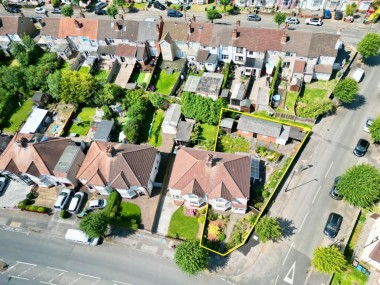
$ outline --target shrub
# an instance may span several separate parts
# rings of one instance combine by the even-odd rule
[[[46,208],[41,206],[37,208],[37,212],[42,213],[43,213],[47,212]]]
[[[103,209],[104,214],[108,217],[110,217],[110,213],[114,211],[114,206],[119,206],[122,200],[122,198],[119,192],[115,190],[113,190],[110,194],[107,200],[107,204],[104,210]],[[116,213],[115,211],[114,213]]]
[[[268,153],[267,148],[263,146],[258,146],[260,147],[256,147],[255,152],[259,154],[261,157],[265,157]]]
[[[269,197],[270,196],[270,192],[266,190],[265,189],[262,193],[262,197],[265,199]]]
[[[114,219],[116,215],[115,216],[115,212],[111,212],[109,215],[110,220],[111,219]]]
[[[231,63],[226,63],[225,65],[224,76],[222,86],[222,88],[225,88],[227,83],[227,79],[229,78],[231,67]]]
[[[36,198],[34,194],[34,193],[31,192],[27,194],[26,197],[26,198],[31,200]]]
[[[30,210],[31,206],[32,205],[26,205],[25,208],[25,210]]]
[[[251,226],[254,224],[257,218],[257,215],[256,215],[252,213],[250,213],[246,218],[246,219]]]
[[[281,155],[279,152],[274,151],[270,151],[267,158],[268,160],[268,161],[272,162],[276,162],[280,159]]]
[[[207,207],[204,207],[199,209],[198,208],[197,215],[202,215],[206,213],[207,209]]]
[[[229,14],[233,14],[234,10],[234,6],[229,6],[226,8],[226,12]]]
[[[207,219],[211,221],[219,219],[218,218],[218,214],[217,214],[210,210],[208,213]]]
[[[26,206],[24,204],[20,203],[18,205],[19,209],[24,210],[25,210]]]
[[[37,211],[39,207],[35,205],[31,205],[33,206],[30,206],[29,210],[32,211]]]
[[[200,216],[197,218],[198,223],[200,224],[204,224],[206,219],[206,216],[204,215]]]
[[[258,202],[254,204],[254,208],[259,209],[257,210],[261,210],[261,209],[263,205],[263,203],[262,202]]]
[[[218,237],[219,242],[220,241],[224,241],[226,238],[226,234],[224,233],[220,233]]]
[[[70,215],[68,211],[66,210],[62,210],[60,213],[60,217],[64,219],[67,219]]]
[[[219,236],[221,234],[221,230],[218,224],[212,223],[214,224],[210,224],[208,230],[208,234],[213,237],[215,238]]]
[[[130,228],[135,231],[138,229],[138,225],[135,219],[132,219],[131,222],[131,227]]]
[[[170,5],[170,8],[176,10],[180,10],[181,8],[181,6],[179,5],[174,4]]]

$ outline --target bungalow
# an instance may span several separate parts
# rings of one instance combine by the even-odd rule
[[[168,187],[170,195],[176,204],[184,203],[187,208],[198,208],[207,203],[217,210],[225,211],[230,209],[236,213],[245,213],[247,209],[247,202],[250,196],[251,161],[249,156],[199,150],[183,147],[177,151]]]
[[[96,191],[103,195],[108,195],[109,188],[114,188],[120,193],[122,197],[129,198],[142,194],[151,195],[161,157],[159,152],[154,148],[150,146],[146,146],[130,144],[122,144],[94,141],[91,145],[84,161],[77,175],[78,180],[92,192]]]
[[[238,135],[247,138],[256,138],[262,141],[284,145],[286,144],[289,138],[290,128],[289,126],[282,125],[282,124],[261,119],[247,116],[241,116],[238,121],[237,130]]]

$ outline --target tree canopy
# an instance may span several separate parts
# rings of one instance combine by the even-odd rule
[[[81,221],[79,225],[80,229],[81,230],[89,237],[91,238],[104,237],[106,234],[108,226],[108,217],[102,212],[95,212],[84,217]]]
[[[191,241],[186,241],[181,244],[177,246],[174,259],[178,267],[184,272],[190,275],[195,275],[200,272],[207,268],[208,264],[208,252],[199,246],[199,242],[195,240],[189,240]]]
[[[369,129],[370,131],[371,136],[375,143],[380,143],[380,117],[377,117],[374,121],[372,125],[371,125]]]
[[[281,12],[279,12],[275,14],[274,19],[273,17],[274,22],[278,24],[278,28],[279,28],[281,24],[285,22],[286,18],[286,14]]]
[[[217,10],[212,9],[208,9],[206,13],[207,19],[213,23],[213,20],[218,18],[220,14]]]
[[[157,108],[161,108],[166,99],[165,98],[165,97],[157,93],[150,93],[148,96],[149,100],[154,107]]]
[[[100,92],[98,92],[96,97],[95,102],[98,106],[107,105],[111,105],[115,104],[119,102],[121,103],[125,96],[125,91],[123,88],[116,84],[112,83],[105,83],[103,87]]]
[[[66,16],[67,17],[72,17],[74,13],[73,7],[70,5],[66,5],[62,7],[61,10],[62,15]]]
[[[256,225],[255,230],[258,236],[260,241],[263,242],[270,240],[276,241],[277,240],[281,237],[282,233],[282,229],[277,219],[267,216],[263,216]]]
[[[35,63],[35,61],[38,57],[38,53],[41,51],[40,49],[34,40],[28,35],[23,35],[21,41],[22,39],[22,43],[20,43],[13,41],[11,43],[10,49],[12,54],[22,66],[27,66],[31,64]]]
[[[359,85],[354,79],[350,78],[346,78],[342,80],[336,85],[336,86],[333,93],[335,98],[344,103],[351,103],[354,101],[359,90]]]
[[[353,205],[359,207],[369,207],[373,205],[379,201],[380,195],[380,174],[379,170],[375,167],[371,165],[367,164],[358,164],[360,165],[355,165],[348,169],[346,171],[341,177],[337,185],[337,189],[339,194],[343,196],[344,200]]]
[[[117,7],[113,4],[112,4],[108,6],[106,10],[107,15],[112,16],[110,17],[116,18],[114,17],[118,14],[118,10]]]
[[[362,55],[364,58],[378,55],[380,48],[380,35],[376,33],[367,33],[358,44],[357,49],[360,55]]]
[[[231,0],[219,0],[219,2],[222,6],[223,4],[224,14],[226,14],[226,8],[231,2]]]
[[[347,262],[343,254],[337,247],[333,246],[327,247],[320,247],[315,249],[313,255],[312,264],[316,270],[327,274],[338,273],[343,272],[347,266]]]

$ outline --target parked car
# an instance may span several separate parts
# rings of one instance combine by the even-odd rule
[[[35,9],[35,13],[40,14],[45,14],[46,12],[45,8],[40,7],[36,7]]]
[[[107,14],[106,10],[102,9],[98,10],[95,10],[95,14],[98,15],[106,15]]]
[[[154,8],[161,10],[165,10],[166,8],[165,6],[158,1],[155,1],[153,4]]]
[[[103,2],[98,2],[95,6],[95,11],[98,10],[100,10],[106,7],[107,7],[107,3]]]
[[[92,245],[94,246],[98,245],[99,241],[99,237],[94,238],[90,238],[83,232],[79,230],[73,229],[68,229],[68,231],[66,233],[65,238],[67,241],[74,242],[82,244]]]
[[[107,204],[107,200],[105,199],[97,199],[99,200],[94,200],[90,201],[89,205],[89,209],[100,209],[105,208]]]
[[[247,17],[247,21],[261,21],[261,17],[255,14],[249,14]]]
[[[40,1],[39,3],[38,1],[37,7],[41,7],[45,5],[45,2],[44,1]]]
[[[357,68],[353,73],[351,77],[357,82],[359,83],[362,79],[365,73],[363,69],[359,68]]]
[[[183,16],[181,12],[177,11],[178,10],[169,9],[167,13],[167,16],[170,17],[181,17]]]
[[[332,17],[331,11],[329,10],[324,10],[323,14],[323,18],[326,19],[331,19]]]
[[[354,150],[353,151],[354,155],[360,157],[364,156],[367,151],[369,146],[369,142],[367,140],[363,139],[359,139],[359,140]]]
[[[58,196],[58,197],[54,205],[54,208],[62,210],[62,209],[66,209],[69,204],[72,193],[72,190],[66,188],[62,190]]]
[[[82,192],[76,192],[71,200],[70,204],[68,208],[68,211],[73,214],[74,214],[78,213],[84,200],[85,194]]]
[[[370,117],[366,120],[366,121],[364,125],[363,124],[363,129],[364,131],[369,133],[370,131],[370,126],[374,123],[374,119]]]
[[[9,183],[9,179],[6,177],[0,177],[0,195],[3,195],[4,192],[8,183]]]
[[[15,6],[9,6],[5,8],[6,11],[12,13],[20,13],[21,11],[21,9],[19,7]]]
[[[335,14],[334,19],[337,20],[342,20],[343,18],[343,12],[339,10],[338,10],[334,12],[336,13]]]
[[[299,24],[300,20],[299,22],[298,18],[294,17],[288,17],[287,19],[286,17],[285,23],[292,24]]]
[[[52,8],[54,9],[50,12],[53,14],[61,14],[61,9],[59,8]]]
[[[323,24],[322,20],[319,18],[308,18],[305,20],[305,24],[309,25],[322,26]]]
[[[327,237],[331,238],[335,238],[337,235],[339,231],[340,227],[342,223],[343,218],[341,215],[334,213],[330,213],[326,225],[324,229],[324,233]]]
[[[344,197],[338,193],[337,188],[338,187],[336,187],[340,179],[340,177],[339,176],[334,179],[334,182],[329,194],[331,198],[335,199],[336,200],[340,200]]]

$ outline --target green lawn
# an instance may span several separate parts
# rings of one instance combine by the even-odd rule
[[[98,70],[94,75],[94,76],[100,83],[105,84],[107,79],[109,75],[109,72],[108,72],[104,70]]]
[[[24,120],[25,122],[32,110],[33,103],[31,99],[28,99],[23,103],[21,107],[18,108],[16,112],[14,112],[10,118],[6,128],[3,129],[4,132],[9,132],[13,134],[19,129]]]
[[[132,80],[136,82],[141,86],[144,83],[148,83],[150,76],[151,73],[149,72],[140,72],[138,71],[133,73]]]
[[[309,88],[308,84],[305,84],[307,85],[303,88],[301,92],[298,100],[301,102],[307,103],[315,101],[316,99],[320,99],[327,98],[328,91],[325,89],[313,88]]]
[[[90,70],[91,69],[87,66],[81,66],[79,70],[78,71],[79,73],[88,74]]]
[[[96,108],[84,107],[78,115],[77,117],[81,119],[82,123],[78,125],[74,123],[72,125],[69,131],[69,133],[76,133],[81,136],[86,136],[90,128],[90,125],[92,121],[96,111]]]
[[[118,215],[115,219],[111,220],[111,223],[118,226],[131,228],[133,224],[141,225],[141,210],[139,206],[135,204],[128,202],[121,202],[121,210]]]
[[[224,135],[226,136],[223,136],[218,145],[219,145],[218,149],[223,152],[231,153],[240,152],[249,152],[250,146],[248,141],[241,137],[233,138],[228,135]]]
[[[179,75],[179,72],[174,72],[171,74],[167,74],[165,70],[161,70],[161,71],[158,77],[156,87],[156,91],[161,94],[166,95],[170,95],[170,93]]]
[[[368,277],[351,266],[349,266],[346,271],[342,273],[334,274],[334,277],[331,283],[331,285],[353,285],[351,284],[360,285],[365,285],[368,279]]]
[[[215,140],[217,129],[217,127],[213,125],[209,125],[209,124],[204,123],[202,124],[201,125],[201,132],[200,139],[203,140]]]
[[[183,206],[180,206],[173,215],[171,219],[168,234],[168,236],[172,237],[177,238],[177,237],[189,240],[192,239],[196,239],[197,237],[198,232],[199,228],[198,222],[196,217],[192,217],[186,216],[183,213]]]
[[[164,112],[162,109],[158,109],[156,112],[156,117],[155,115],[154,122],[152,128],[150,137],[149,144],[155,147],[157,147],[161,145],[162,143],[161,126],[164,118]]]
[[[286,96],[285,103],[286,108],[284,109],[280,108],[276,108],[276,112],[284,113],[286,114],[290,114],[294,115],[295,113],[294,109],[295,105],[298,95],[298,93],[296,92],[289,91]]]

